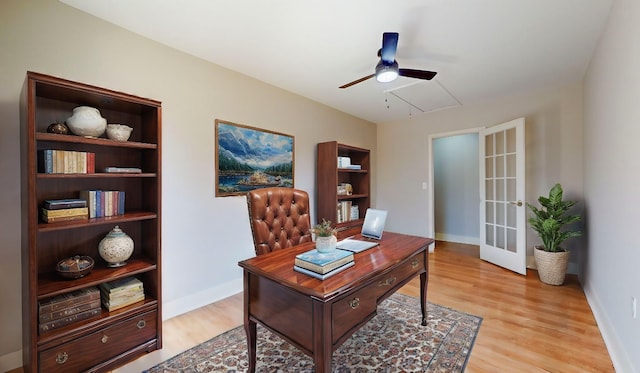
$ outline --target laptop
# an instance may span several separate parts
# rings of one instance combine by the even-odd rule
[[[383,233],[387,215],[387,210],[379,210],[370,208],[365,212],[365,217],[361,231],[361,235],[364,237],[373,240],[368,240],[347,238],[342,240],[337,243],[337,248],[350,251],[357,253],[369,249],[378,245]]]

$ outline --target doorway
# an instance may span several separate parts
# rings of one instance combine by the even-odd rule
[[[479,245],[479,208],[480,204],[479,191],[479,171],[478,152],[479,136],[478,131],[435,138],[432,143],[433,147],[433,168],[434,176],[433,180],[434,196],[434,225],[435,239],[443,241]]]
[[[525,155],[524,118],[519,118],[508,122],[492,126],[430,136],[429,183],[432,187],[429,196],[431,237],[452,242],[470,243],[475,240],[480,247],[480,258],[484,260],[521,274],[526,274],[526,233],[524,197],[525,173]],[[468,222],[477,217],[477,230],[473,230]]]

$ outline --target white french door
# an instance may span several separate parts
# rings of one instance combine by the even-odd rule
[[[480,186],[480,254],[481,259],[521,274],[526,275],[526,215],[525,190],[525,146],[524,117],[515,120],[480,130],[479,142]]]

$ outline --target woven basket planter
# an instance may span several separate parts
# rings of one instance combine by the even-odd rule
[[[564,282],[570,255],[570,252],[566,251],[562,252],[547,252],[536,247],[534,249],[534,255],[540,280],[544,283],[552,285],[562,285]]]

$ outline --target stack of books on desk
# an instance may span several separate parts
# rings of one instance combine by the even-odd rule
[[[126,278],[109,282],[100,284],[101,297],[103,306],[109,311],[113,311],[141,301],[145,299],[143,284],[140,280],[134,277]]]
[[[100,292],[96,287],[92,287],[56,296],[39,302],[38,306],[39,320],[39,330],[41,333],[56,329],[74,322],[87,319],[101,314],[100,300]]]
[[[354,256],[352,252],[338,249],[330,253],[320,253],[315,249],[295,256],[294,270],[322,280],[332,276],[354,265]]]

